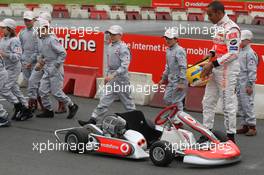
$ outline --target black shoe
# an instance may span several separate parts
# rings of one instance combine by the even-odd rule
[[[46,109],[45,108],[44,112],[43,112],[40,114],[36,115],[37,118],[53,118],[54,116],[54,112],[52,111],[50,111]]]
[[[205,136],[201,136],[197,141],[197,143],[203,143],[208,141],[209,139]]]
[[[227,134],[228,140],[230,140],[235,143],[236,143],[235,140],[235,134]]]
[[[12,124],[11,123],[8,119],[0,118],[0,127],[8,127]]]
[[[88,124],[92,124],[96,125],[96,119],[95,118],[91,118],[87,121],[78,120],[79,125],[83,126]]]
[[[69,110],[69,115],[68,113],[67,119],[72,119],[76,114],[78,110],[78,105],[76,104],[71,105],[73,106],[68,106]]]
[[[17,103],[15,104],[14,105],[14,114],[12,115],[11,120],[17,120],[18,115],[19,116],[23,109],[23,107],[22,103]]]
[[[33,114],[31,110],[27,108],[25,108],[21,113],[21,114],[18,118],[19,121],[24,121],[29,119],[33,117]]]

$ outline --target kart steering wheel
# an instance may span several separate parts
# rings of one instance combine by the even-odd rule
[[[169,106],[162,110],[158,115],[155,120],[155,124],[158,125],[163,125],[168,119],[173,117],[178,111],[178,109],[177,105],[174,104],[174,105]]]

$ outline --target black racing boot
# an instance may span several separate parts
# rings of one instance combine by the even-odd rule
[[[23,106],[23,110],[20,115],[19,115],[17,120],[19,121],[23,121],[27,120],[31,118],[33,118],[33,114],[31,109],[30,111],[30,109],[25,107],[26,106]]]
[[[71,105],[68,106],[69,110],[69,115],[68,113],[67,119],[72,119],[76,114],[78,110],[78,105],[76,104],[72,104],[74,105],[69,106]]]
[[[236,143],[235,140],[235,134],[227,134],[228,140],[230,140],[235,143]]]
[[[23,107],[22,103],[17,103],[15,104],[14,105],[14,113],[11,118],[11,120],[17,120],[18,116],[19,116],[23,109]]]
[[[44,109],[42,113],[35,116],[38,118],[53,118],[54,116],[54,112],[52,111],[47,110],[49,109]]]
[[[12,124],[11,123],[8,119],[9,118],[4,118],[0,117],[0,127],[8,127]]]
[[[87,121],[78,120],[79,125],[83,126],[88,124],[92,124],[96,125],[96,119],[92,117]]]

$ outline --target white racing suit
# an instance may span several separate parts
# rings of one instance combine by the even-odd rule
[[[238,107],[238,116],[241,116],[242,119],[241,124],[243,125],[252,126],[256,126],[256,119],[254,111],[254,101],[255,91],[254,86],[255,88],[255,82],[257,78],[257,73],[258,57],[250,46],[250,45],[245,46],[247,47],[242,48],[241,52],[239,53],[240,71],[239,80],[237,86]],[[249,96],[246,92],[246,88],[249,87],[253,88],[253,94]]]
[[[227,134],[236,134],[236,98],[235,90],[240,69],[238,57],[240,44],[240,29],[237,24],[236,24],[226,15],[215,25],[216,31],[215,35],[213,39],[213,47],[210,52],[215,55],[213,62],[214,67],[212,71],[212,76],[208,83],[207,82],[205,93],[202,104],[203,104],[203,123],[207,128],[212,129],[214,124],[214,118],[217,104],[219,97],[222,97],[223,101],[224,122],[226,129]]]

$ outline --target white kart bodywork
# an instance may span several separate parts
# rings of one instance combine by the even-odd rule
[[[112,140],[125,141],[131,145],[132,145],[133,149],[133,153],[125,158],[138,159],[144,159],[149,157],[149,155],[147,151],[147,145],[146,143],[141,145],[140,147],[138,144],[138,142],[144,139],[145,140],[144,136],[140,133],[136,131],[132,130],[127,130],[124,134],[124,136],[125,140],[111,137],[110,135],[104,135],[103,131],[98,127],[97,126],[92,124],[89,124],[84,127],[94,132],[88,135],[89,140],[91,140],[91,145],[95,145],[98,144],[96,137],[100,137],[111,138]],[[54,132],[56,138],[59,142],[63,142],[59,135],[59,134],[63,134],[70,130],[77,128],[83,128],[81,127],[72,127],[74,128],[59,129]]]

